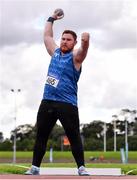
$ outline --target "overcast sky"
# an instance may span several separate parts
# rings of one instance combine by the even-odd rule
[[[117,114],[123,108],[128,108],[132,110],[137,108],[137,83],[136,79],[137,75],[137,17],[136,9],[137,5],[137,0],[51,0],[0,0],[0,132],[3,132],[5,137],[9,137],[10,131],[14,129],[15,125],[14,116],[14,99],[16,96],[17,110],[16,116],[17,118],[16,126],[27,123],[35,125],[38,108],[43,94],[43,90],[50,58],[45,48],[43,41],[43,32],[45,23],[47,19],[53,12],[57,8],[62,8],[65,14],[64,19],[54,22],[54,39],[59,45],[61,33],[65,29],[72,29],[77,33],[79,42],[81,34],[81,33],[85,31],[90,33],[90,46],[87,57],[84,62],[82,68],[82,73],[78,84],[79,88],[78,93],[80,121],[82,123],[89,123],[94,120],[102,120],[108,122],[112,121],[112,115]],[[11,88],[15,90],[15,93],[11,92]],[[21,88],[21,92],[16,91]],[[80,44],[78,43],[77,48]]]

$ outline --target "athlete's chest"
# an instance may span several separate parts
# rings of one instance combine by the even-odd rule
[[[58,69],[64,69],[65,67],[65,69],[70,67],[71,68],[72,67],[73,59],[73,58],[71,54],[65,55],[60,55],[60,53],[55,53],[51,60],[51,67]]]

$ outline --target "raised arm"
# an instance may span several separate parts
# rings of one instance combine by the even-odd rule
[[[60,9],[56,9],[51,17],[49,17],[46,23],[44,31],[44,43],[49,54],[50,55],[52,56],[56,48],[58,47],[55,42],[53,38],[53,25],[54,21],[60,19],[64,17],[64,14],[62,14],[63,12],[62,13]]]
[[[83,34],[82,32],[81,39],[81,46],[76,50],[74,50],[74,63],[77,68],[78,69],[79,69],[87,54],[87,53],[89,46],[89,41],[90,37],[89,33],[85,32]]]

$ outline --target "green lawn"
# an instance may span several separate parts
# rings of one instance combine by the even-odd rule
[[[108,160],[109,159],[119,159],[119,160],[121,159],[121,155],[119,151],[115,152],[109,152],[109,151],[107,152],[99,151],[100,152],[96,151],[96,152],[86,151],[85,154],[85,158],[88,159],[91,157],[97,157],[99,158],[100,156],[104,156],[104,158]],[[72,158],[72,153],[69,151],[63,151],[65,152],[57,151],[53,151],[53,155],[55,159],[66,158]],[[18,159],[19,158],[32,158],[32,152],[17,151],[16,155]],[[0,151],[0,158],[12,158],[13,154],[13,152],[5,151]],[[134,151],[130,151],[129,154],[129,159],[134,160],[136,160],[137,162],[137,151],[133,152]],[[49,152],[47,152],[46,155],[47,159],[49,156]]]
[[[133,175],[137,175],[137,164],[118,164],[114,163],[116,164],[86,164],[86,167],[89,168],[121,168],[122,172],[122,174],[125,174],[131,170],[135,170],[128,174]],[[30,167],[30,164],[19,164],[13,165],[15,164],[2,164],[4,163],[0,164],[0,174],[25,174],[23,173],[27,170],[25,169],[27,168],[21,167],[20,166],[22,166]],[[75,167],[77,166],[73,163],[45,163],[47,164],[42,164],[42,167]],[[19,165],[19,167],[18,166],[15,166],[18,165]]]
[[[112,160],[117,160],[121,163],[120,158],[121,160],[120,152],[85,152],[86,166],[92,168],[121,168],[123,173],[125,174],[131,170],[135,169],[134,171],[129,174],[136,174],[137,176],[137,152],[129,152],[129,158],[130,162],[132,159],[134,163],[125,164],[113,162]],[[8,164],[4,163],[4,159],[10,159],[10,162],[12,162],[12,160],[13,152],[4,152],[0,151],[0,159],[2,163],[0,165],[0,172],[1,174],[6,173],[22,174],[24,173],[26,169],[22,167],[18,167],[13,165],[14,164]],[[76,167],[75,163],[72,163],[75,161],[72,161],[73,159],[71,152],[60,152],[54,151],[53,154],[53,156],[55,160],[59,160],[62,159],[63,163],[42,163],[42,166],[45,167]],[[17,152],[16,155],[17,159],[23,159],[32,158],[32,152]],[[105,160],[103,164],[100,160],[98,164],[96,161],[89,161],[89,158],[92,157],[98,157],[103,156],[106,161]],[[26,164],[23,164],[22,161],[19,165],[27,166],[28,168],[31,164],[30,163]],[[50,158],[49,157],[49,152],[47,152],[46,155],[46,159]],[[67,159],[67,163],[65,162]],[[108,163],[111,162],[113,163]],[[69,163],[68,161],[69,159]]]

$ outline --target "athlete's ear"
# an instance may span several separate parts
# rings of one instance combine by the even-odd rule
[[[77,43],[77,39],[75,42],[75,46]]]

